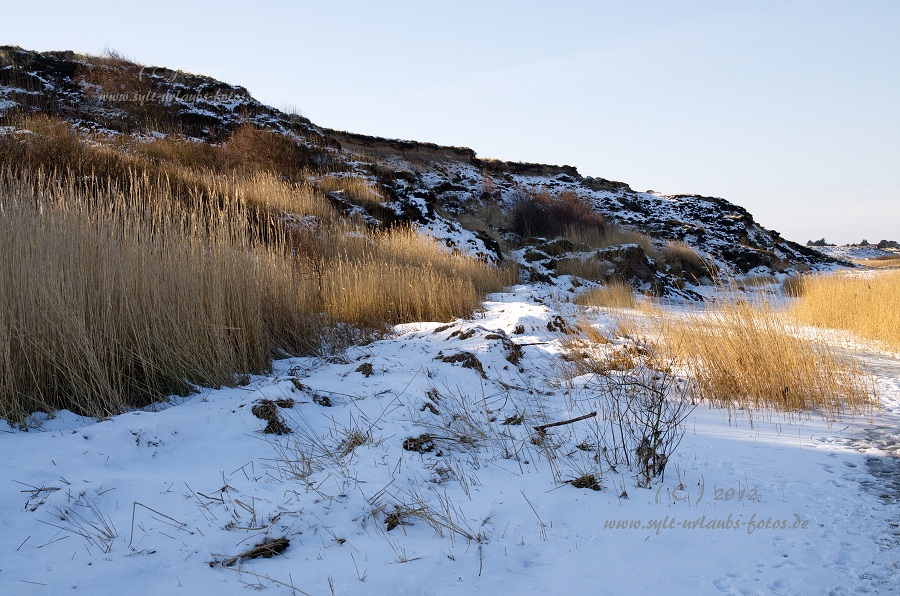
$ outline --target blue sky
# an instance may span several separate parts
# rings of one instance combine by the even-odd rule
[[[247,87],[258,99],[277,107],[292,107],[320,125],[369,134],[471,147],[482,157],[574,165],[584,174],[625,181],[638,190],[722,196],[749,209],[760,223],[800,242],[821,237],[840,242],[900,237],[900,2],[853,0],[718,1],[711,2],[216,2],[17,2],[3,7],[0,42],[37,50],[68,49],[96,54],[110,47],[142,63],[203,73]]]

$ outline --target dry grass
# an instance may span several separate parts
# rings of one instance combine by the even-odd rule
[[[113,137],[91,135],[56,117],[16,115],[5,121],[18,131],[0,133],[0,394],[0,416],[17,421],[37,410],[69,409],[101,417],[200,385],[231,384],[235,374],[266,371],[274,355],[306,353],[324,344],[341,345],[334,336],[339,323],[382,329],[393,324],[422,320],[449,320],[479,309],[482,295],[519,281],[515,267],[498,268],[459,254],[408,227],[377,233],[340,215],[321,190],[305,182],[325,163],[316,151],[286,136],[244,125],[218,146],[172,136],[146,143],[125,135]],[[344,176],[338,184],[358,200],[376,200],[377,191],[360,178]]]
[[[121,186],[111,179],[86,182],[70,177],[7,174],[0,176],[0,382],[0,417],[18,421],[36,410],[51,411],[64,408],[102,417],[199,385],[233,384],[235,373],[267,371],[272,355],[307,353],[317,347],[328,323],[341,322],[380,328],[402,322],[453,319],[479,308],[482,294],[514,282],[511,272],[454,254],[433,239],[406,228],[376,233],[333,219],[319,192],[291,186],[261,174],[239,181],[208,180],[206,197],[180,197],[168,182],[137,175]],[[302,214],[321,213],[320,225],[295,227],[291,219],[252,207],[255,199]]]
[[[113,144],[120,149],[145,158],[154,163],[169,163],[199,169],[216,169],[220,148],[204,142],[170,136],[162,138],[156,138],[145,142],[137,141],[130,137],[118,137],[113,140]]]
[[[697,278],[710,274],[710,267],[700,254],[693,247],[682,241],[667,241],[663,254],[664,261],[671,266],[676,273],[682,273]]]
[[[353,203],[365,205],[368,204],[373,204],[377,205],[382,203],[386,200],[382,193],[362,177],[354,175],[329,175],[318,178],[316,183],[321,190],[331,192],[339,192],[348,200]]]
[[[853,262],[860,265],[877,269],[896,269],[900,268],[900,255],[889,255],[868,259],[854,260]]]
[[[145,142],[127,135],[112,137],[89,134],[75,128],[65,120],[44,115],[15,115],[2,122],[25,132],[0,134],[0,165],[16,171],[32,171],[37,169],[67,171],[80,175],[114,179],[120,184],[127,184],[136,174],[157,177],[167,177],[174,192],[185,195],[208,194],[205,182],[209,174],[227,177],[237,174],[243,176],[254,173],[271,172],[284,179],[296,182],[305,181],[312,169],[320,169],[327,160],[318,151],[279,134],[246,125],[239,128],[221,144],[213,145],[175,136]]]
[[[744,290],[766,286],[776,285],[779,283],[777,278],[773,276],[763,275],[748,275],[750,276],[745,276],[736,281],[738,288]],[[795,282],[788,282],[786,281],[781,283],[783,287],[789,287]]]
[[[692,378],[687,388],[695,402],[703,401],[730,410],[745,409],[753,413],[763,410],[793,413],[816,410],[829,420],[843,413],[871,415],[878,403],[871,374],[850,353],[828,344],[824,338],[792,328],[787,315],[775,305],[759,300],[750,304],[732,283],[726,287],[719,286],[719,296],[707,309],[677,314],[660,310],[645,300],[638,309],[617,312],[615,333],[626,340],[612,342],[590,326],[587,320],[578,321],[579,334],[566,345],[563,370],[567,377],[591,373],[605,376],[612,370],[628,370],[640,362],[652,370],[664,371],[673,367]]]
[[[635,297],[633,288],[624,282],[611,282],[600,288],[595,288],[579,295],[576,299],[574,303],[585,306],[615,308],[633,308],[637,306],[637,301]]]
[[[323,306],[325,311],[339,320],[367,326],[375,326],[406,321],[449,320],[472,311],[480,305],[481,297],[467,280],[448,277],[435,268],[422,268],[394,261],[380,261],[374,258],[361,261],[343,260],[336,262],[323,275]]]
[[[322,294],[324,311],[339,320],[365,326],[378,326],[412,321],[449,320],[469,313],[479,307],[482,295],[499,290],[518,281],[518,273],[515,267],[494,267],[477,259],[453,253],[434,238],[420,233],[410,227],[363,233],[343,224],[313,237],[305,247],[317,260],[315,265]]]
[[[819,410],[829,420],[842,413],[870,413],[877,404],[871,378],[856,359],[839,348],[832,347],[820,338],[799,336],[788,327],[784,316],[768,303],[751,304],[727,292],[707,312],[690,314],[683,318],[655,317],[651,319],[660,342],[696,381],[695,396],[717,406],[728,408],[771,409],[786,412]]]
[[[631,230],[609,222],[605,222],[601,225],[590,227],[567,226],[561,236],[579,245],[583,245],[597,249],[615,245],[630,244],[635,244],[641,247],[647,255],[657,261],[661,258],[659,253],[654,246],[652,238],[645,234]]]
[[[805,276],[791,276],[784,279],[781,285],[782,289],[786,296],[790,297],[797,298],[802,294]]]
[[[820,327],[848,330],[864,338],[878,341],[895,350],[900,349],[900,271],[882,271],[868,275],[848,274],[838,274],[802,277],[801,287],[795,293],[801,297],[791,309],[791,315],[799,322]]]
[[[572,275],[584,279],[594,281],[599,281],[605,279],[609,274],[612,268],[608,262],[600,260],[593,256],[584,259],[576,257],[560,259],[557,263],[556,272],[561,275]]]
[[[644,354],[634,345],[610,345],[609,340],[604,337],[606,343],[595,342],[590,340],[584,333],[564,343],[562,361],[558,366],[561,378],[570,379],[589,374],[604,376],[614,371],[622,372],[634,369],[641,363],[641,358]]]
[[[174,392],[186,392],[194,384],[213,386],[234,383],[234,372],[265,372],[273,351],[302,352],[315,342],[314,297],[286,255],[283,239],[264,244],[246,227],[247,209],[236,202],[213,211],[202,206],[153,199],[168,196],[170,189],[162,182],[137,181],[130,187],[141,192],[126,195],[118,187],[42,177],[21,181],[8,174],[0,178],[0,251],[5,256],[0,262],[0,416],[15,419],[37,410],[69,409],[102,417]]]
[[[222,195],[233,196],[239,200],[264,211],[290,214],[292,216],[311,216],[317,219],[319,223],[335,224],[340,221],[340,216],[322,192],[306,183],[290,184],[269,173],[254,173],[242,177],[214,178],[219,181],[217,187]]]

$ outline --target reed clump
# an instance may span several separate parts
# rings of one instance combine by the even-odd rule
[[[749,301],[726,288],[708,309],[683,316],[651,317],[651,327],[674,358],[694,380],[693,396],[714,405],[730,409],[744,408],[754,411],[767,409],[785,412],[819,411],[828,419],[834,419],[843,413],[872,413],[877,403],[872,377],[855,357],[844,350],[829,344],[822,337],[801,333],[792,327],[779,307],[764,300]]]
[[[852,332],[860,337],[878,342],[892,350],[900,350],[900,271],[884,270],[860,275],[853,273],[810,276],[804,276],[793,290],[798,299],[789,312],[800,323],[826,328],[840,329]]]
[[[35,411],[72,410],[85,415],[106,416],[200,386],[233,385],[236,374],[266,372],[273,357],[315,352],[341,323],[383,329],[397,323],[462,317],[480,307],[482,296],[514,281],[515,272],[455,253],[411,227],[377,232],[338,217],[319,191],[257,173],[241,178],[224,178],[192,171],[205,182],[205,193],[185,194],[170,179],[135,173],[125,180],[81,177],[72,173],[6,172],[0,174],[0,364],[0,417],[18,421]]]
[[[634,308],[638,305],[633,288],[629,285],[623,282],[617,281],[612,281],[601,287],[591,289],[581,294],[575,299],[575,303],[583,306],[613,308]]]

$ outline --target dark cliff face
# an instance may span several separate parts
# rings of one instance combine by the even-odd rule
[[[329,154],[328,169],[354,173],[378,184],[391,201],[372,216],[383,221],[413,221],[460,248],[496,260],[501,258],[502,246],[521,246],[525,239],[512,237],[504,222],[515,203],[524,195],[573,193],[585,200],[607,220],[650,235],[662,246],[665,241],[682,241],[696,248],[701,254],[735,273],[770,273],[800,271],[830,266],[837,261],[781,238],[778,233],[760,227],[745,209],[720,198],[635,192],[623,182],[583,176],[573,167],[479,159],[472,149],[382,138],[320,128],[301,116],[286,114],[256,101],[244,88],[207,77],[164,68],[141,66],[115,56],[89,57],[67,52],[33,52],[8,46],[0,47],[0,116],[4,124],[13,123],[17,113],[43,113],[66,119],[84,130],[108,135],[125,134],[141,136],[179,135],[211,143],[221,142],[246,123],[290,137],[292,141]]]
[[[691,195],[666,195],[633,191],[627,184],[602,179],[582,177],[575,169],[568,166],[549,166],[466,159],[451,160],[446,154],[440,159],[409,159],[398,153],[388,163],[405,175],[389,183],[397,197],[425,200],[428,206],[459,220],[481,216],[492,209],[509,210],[523,191],[532,194],[549,193],[555,195],[571,193],[584,198],[608,221],[642,232],[660,241],[680,241],[689,244],[724,268],[738,274],[754,273],[765,274],[805,271],[833,265],[835,261],[795,243],[784,240],[778,233],[759,226],[748,211],[723,199]],[[498,226],[497,232],[502,235],[503,229]]]
[[[10,46],[0,46],[0,110],[4,112],[44,113],[66,118],[84,129],[125,133],[151,133],[179,134],[207,141],[216,141],[226,137],[242,124],[248,122],[282,132],[290,132],[324,143],[324,135],[304,117],[284,114],[255,100],[243,87],[232,85],[207,77],[159,67],[142,66],[117,57],[88,57],[69,52],[37,53]]]

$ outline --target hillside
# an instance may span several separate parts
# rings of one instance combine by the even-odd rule
[[[98,59],[65,52],[38,53],[5,46],[0,49],[0,115],[14,130],[17,115],[41,113],[65,119],[100,143],[111,143],[119,134],[149,140],[167,137],[221,144],[246,124],[286,137],[303,151],[303,166],[314,172],[362,178],[380,190],[379,201],[354,201],[334,186],[328,196],[346,212],[383,225],[411,221],[462,250],[496,262],[514,256],[524,265],[528,280],[570,284],[561,275],[576,274],[573,286],[618,277],[645,291],[699,298],[691,288],[712,272],[723,269],[734,275],[787,274],[833,267],[838,262],[758,225],[746,209],[719,198],[634,191],[625,183],[582,175],[573,167],[481,160],[472,150],[417,142],[384,139],[320,128],[301,116],[283,113],[254,100],[245,89],[206,77],[158,67],[139,66],[114,55]],[[560,231],[539,233],[515,225],[516,209],[543,199],[545,204],[566,196],[593,209],[607,226],[599,238]],[[582,267],[576,261],[608,264],[604,267]],[[576,216],[569,224],[584,228]],[[684,244],[698,255],[684,254]],[[552,243],[557,235],[568,241]]]
[[[900,272],[871,270],[800,276],[841,264],[757,226],[749,212],[722,199],[636,192],[623,183],[583,176],[572,167],[482,160],[472,150],[334,131],[258,103],[245,89],[196,75],[135,64],[119,56],[89,57],[66,52],[37,53],[0,47],[0,373],[0,594],[179,594],[466,594],[479,593],[670,594],[886,594],[898,591],[900,472]]]
[[[422,143],[389,140],[327,130],[327,137],[337,140],[346,154],[375,156],[378,165],[395,173],[389,183],[399,199],[408,203],[418,200],[442,212],[465,219],[469,216],[483,214],[493,206],[508,210],[522,190],[537,194],[546,191],[556,194],[571,192],[587,199],[598,212],[611,221],[645,233],[661,241],[684,241],[710,257],[719,265],[730,265],[736,273],[772,273],[794,268],[818,267],[832,262],[804,246],[783,239],[778,233],[761,227],[745,209],[722,199],[692,195],[664,195],[652,192],[635,192],[626,183],[581,176],[574,167],[481,160],[470,149],[445,147]],[[501,237],[505,229],[489,225],[488,229]]]

